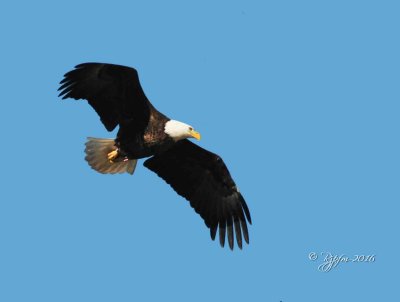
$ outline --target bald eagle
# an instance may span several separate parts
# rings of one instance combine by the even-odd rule
[[[194,144],[188,138],[200,139],[200,135],[192,126],[169,118],[155,109],[145,95],[139,81],[138,73],[134,68],[118,65],[102,63],[84,63],[65,74],[58,90],[63,99],[71,98],[87,100],[99,116],[106,129],[110,132],[119,126],[116,139],[102,139],[89,137],[85,145],[86,160],[93,169],[101,173],[133,173],[138,159],[148,158],[143,165],[163,179],[180,195],[187,199],[196,212],[201,216],[209,230],[213,241],[219,228],[219,241],[223,248],[227,234],[230,249],[234,248],[234,233],[238,247],[242,249],[242,235],[248,244],[249,238],[246,220],[251,224],[251,216],[245,201],[238,189],[221,157]]]

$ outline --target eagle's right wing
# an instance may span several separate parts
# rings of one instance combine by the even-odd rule
[[[118,65],[99,63],[85,63],[76,66],[73,70],[65,74],[63,79],[60,83],[60,94],[63,98],[86,99],[99,115],[102,122],[108,131],[112,131],[118,124],[128,124],[138,132],[144,129],[148,123],[151,109],[151,105],[144,93],[140,84],[137,71],[133,68]]]

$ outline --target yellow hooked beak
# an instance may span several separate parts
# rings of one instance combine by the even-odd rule
[[[190,130],[190,133],[191,137],[196,138],[194,139],[200,140],[201,138],[201,137],[200,133],[194,130]]]

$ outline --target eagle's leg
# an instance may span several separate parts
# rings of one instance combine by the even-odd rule
[[[108,153],[108,160],[112,163],[113,163],[115,159],[119,156],[119,149],[115,149],[117,150],[114,150]]]

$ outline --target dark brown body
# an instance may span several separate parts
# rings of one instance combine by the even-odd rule
[[[120,127],[115,142],[122,156],[127,157],[130,159],[138,159],[148,157],[163,152],[173,146],[175,143],[164,131],[165,123],[167,123],[170,119],[158,111],[152,106],[150,106],[149,121],[147,126],[143,132],[136,133],[132,129],[137,126],[134,121],[126,120]],[[135,136],[131,134],[135,133]]]

